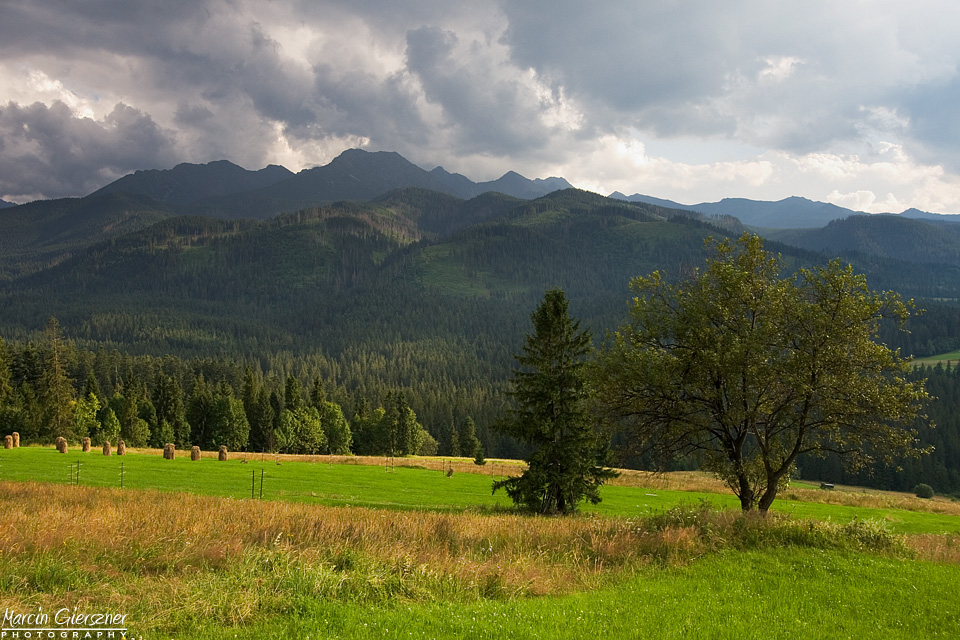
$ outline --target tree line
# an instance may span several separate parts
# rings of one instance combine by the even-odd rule
[[[0,337],[0,428],[6,433],[19,432],[22,442],[48,444],[61,436],[74,443],[89,437],[94,444],[124,440],[129,447],[162,447],[169,442],[182,449],[196,445],[210,451],[225,445],[228,450],[303,454],[436,455],[483,457],[483,447],[471,416],[450,420],[434,435],[424,428],[402,390],[392,390],[370,402],[358,390],[352,395],[347,414],[318,374],[306,383],[293,373],[262,372],[233,360],[183,360],[172,355],[159,358],[82,350],[63,338],[58,321],[52,317],[46,327],[44,343],[8,344]]]

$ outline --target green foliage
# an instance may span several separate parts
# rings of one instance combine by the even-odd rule
[[[194,379],[192,388],[186,404],[186,419],[191,428],[192,442],[203,449],[209,450],[212,446],[214,438],[215,419],[214,410],[214,396],[202,373]],[[157,439],[153,439],[154,446],[162,446]]]
[[[450,455],[477,456],[482,449],[482,445],[479,439],[476,435],[476,426],[472,416],[467,416],[462,422],[459,436],[452,442],[451,447],[455,443],[457,446],[457,452]]]
[[[313,454],[324,452],[327,442],[321,423],[320,415],[316,408],[310,407],[292,411],[285,408],[281,413],[278,427],[275,433],[278,451],[282,453]]]
[[[12,402],[14,390],[11,381],[11,357],[7,349],[6,344],[2,338],[0,338],[0,413],[6,410],[9,404]]]
[[[361,413],[355,415],[352,422],[352,428],[354,444],[353,451],[359,455],[373,455],[388,450],[389,446],[389,439],[386,414],[383,407],[379,407],[372,412],[365,410]]]
[[[166,444],[175,442],[175,432],[173,426],[166,419],[162,419],[158,424],[151,434],[151,445],[155,448],[163,448]],[[163,445],[157,445],[158,441],[164,443]]]
[[[914,493],[917,497],[925,499],[930,499],[934,497],[935,493],[932,487],[928,484],[920,483],[914,489]]]
[[[536,512],[548,514],[574,512],[584,498],[595,504],[600,501],[599,488],[605,479],[616,476],[612,470],[603,468],[600,463],[607,445],[596,431],[587,413],[587,394],[585,384],[585,359],[590,350],[590,334],[579,329],[579,322],[570,318],[567,300],[562,290],[554,289],[546,292],[543,300],[532,315],[534,333],[527,336],[523,352],[517,359],[522,368],[514,371],[512,395],[518,405],[496,429],[536,447],[534,453],[527,459],[528,467],[521,476],[494,482],[493,489],[505,488],[513,502]]]
[[[91,393],[84,397],[80,397],[74,402],[73,411],[74,427],[73,432],[77,438],[91,437],[95,442],[101,427],[97,414],[101,407],[100,402],[96,395]]]
[[[423,438],[418,451],[417,450],[417,455],[424,456],[434,456],[438,455],[439,447],[438,441],[426,431],[422,431]]]
[[[284,396],[285,408],[291,411],[295,412],[305,408],[302,396],[302,386],[299,379],[292,375],[286,378]]]
[[[915,430],[909,429],[927,395],[922,381],[908,379],[909,366],[899,353],[873,341],[881,317],[903,321],[910,315],[908,306],[894,293],[875,293],[867,288],[865,279],[837,261],[813,270],[801,269],[793,278],[781,278],[782,261],[766,252],[759,237],[744,235],[739,242],[714,243],[715,257],[686,281],[669,285],[658,271],[630,283],[637,295],[631,307],[631,323],[621,328],[600,357],[594,377],[607,416],[629,427],[635,449],[651,453],[661,466],[680,456],[692,455],[724,479],[740,499],[742,508],[767,510],[802,454],[839,453],[850,468],[860,468],[878,458],[890,464],[898,456],[918,456]]]
[[[111,442],[114,446],[119,442],[121,431],[121,425],[116,415],[112,409],[108,407],[104,410],[101,426],[93,443],[97,445],[101,445],[105,442]]]
[[[191,425],[187,421],[182,392],[179,382],[170,376],[158,371],[155,384],[152,402],[157,416],[158,421],[166,420],[172,427],[174,432],[174,439],[165,442],[172,442],[179,448],[189,448],[194,443],[191,434]],[[157,447],[161,446],[158,442]]]
[[[212,440],[210,449],[215,450],[222,446],[226,446],[228,450],[235,451],[244,450],[248,443],[250,429],[242,401],[234,397],[228,387],[219,390],[212,407],[212,425],[211,432]]]
[[[339,405],[328,401],[322,401],[319,407],[321,423],[326,441],[327,452],[336,455],[347,455],[351,453],[352,436],[350,428]]]

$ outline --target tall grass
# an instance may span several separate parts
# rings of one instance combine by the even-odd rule
[[[649,519],[585,517],[547,518],[509,514],[405,512],[232,499],[151,491],[129,491],[30,483],[0,483],[0,605],[17,609],[62,606],[65,597],[83,602],[89,608],[123,611],[151,629],[169,630],[212,621],[229,626],[307,610],[318,600],[360,604],[507,599],[590,590],[622,579],[642,566],[683,564],[718,549],[806,546],[872,550],[901,556],[910,553],[902,540],[874,522],[845,525],[743,516],[702,505],[674,509]]]

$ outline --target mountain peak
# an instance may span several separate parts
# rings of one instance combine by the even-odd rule
[[[267,186],[288,178],[294,175],[285,168],[273,165],[257,171],[249,171],[227,160],[218,160],[203,164],[181,163],[169,170],[142,170],[123,177],[90,195],[100,195],[123,192],[136,195],[145,195],[160,203],[183,205],[207,198],[227,195]]]

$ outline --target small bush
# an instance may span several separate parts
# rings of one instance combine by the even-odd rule
[[[928,484],[920,483],[914,488],[914,492],[917,497],[925,499],[930,499],[934,497],[935,493],[932,487]]]

